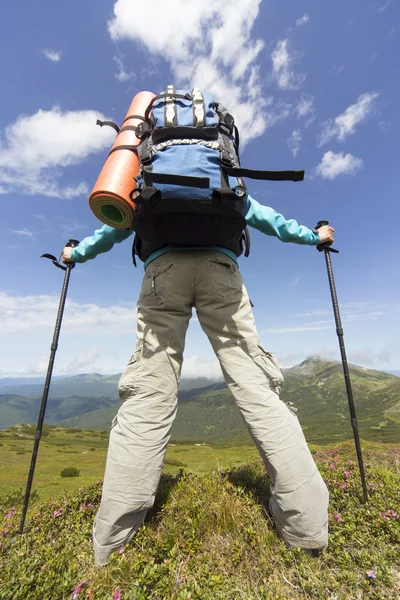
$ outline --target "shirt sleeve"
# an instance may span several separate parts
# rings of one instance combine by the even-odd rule
[[[249,195],[248,195],[245,207],[245,218],[248,225],[268,235],[275,236],[284,242],[290,242],[299,244],[316,245],[320,243],[320,239],[319,234],[314,232],[306,226],[300,225],[293,219],[287,220],[280,214],[270,207],[265,206],[260,204]]]
[[[103,225],[101,229],[96,230],[92,236],[83,239],[79,244],[79,245],[72,249],[71,256],[72,261],[78,263],[83,263],[88,260],[93,259],[99,254],[106,252],[112,248],[114,244],[119,243],[126,239],[133,233],[132,229],[127,230],[123,229],[116,229],[107,225]]]

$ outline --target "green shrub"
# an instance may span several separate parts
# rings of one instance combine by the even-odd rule
[[[180,467],[187,467],[187,464],[183,463],[183,462],[176,459],[166,459],[164,462],[164,464],[169,465]]]
[[[25,497],[26,489],[21,486],[17,489],[3,496],[0,496],[0,508],[5,510],[13,506],[22,506]],[[32,503],[40,500],[40,495],[36,489],[32,489],[30,495],[30,503]]]
[[[62,470],[60,474],[62,478],[63,477],[79,477],[80,475],[80,470],[75,467],[67,467]]]

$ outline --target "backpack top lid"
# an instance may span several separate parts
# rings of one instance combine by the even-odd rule
[[[169,86],[167,92],[163,92],[155,99],[152,109],[152,118],[154,127],[169,127],[173,126],[184,127],[215,127],[218,123],[218,117],[215,109],[217,105],[213,96],[207,92],[203,93],[197,88],[190,90],[175,90],[174,86]]]

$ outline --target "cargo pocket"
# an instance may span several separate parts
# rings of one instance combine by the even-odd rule
[[[160,263],[150,264],[146,271],[142,282],[142,286],[138,301],[138,305],[149,306],[158,306],[164,303],[167,299],[170,291],[172,274],[175,263],[173,262],[164,262]]]
[[[118,385],[118,391],[121,402],[125,402],[129,398],[133,396],[137,393],[139,385],[139,376],[138,372],[139,368],[140,360],[142,354],[143,344],[140,340],[137,345],[134,353],[129,360],[124,372],[120,378]]]
[[[227,299],[240,299],[242,295],[242,291],[243,281],[239,269],[231,259],[216,258],[218,259],[208,259],[210,267],[213,286],[217,294]]]
[[[279,395],[284,379],[279,366],[278,362],[271,352],[266,351],[262,345],[258,343],[257,347],[258,351],[255,357],[256,362],[263,370],[267,376],[272,390]]]

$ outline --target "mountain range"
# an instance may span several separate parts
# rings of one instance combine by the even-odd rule
[[[325,443],[353,438],[348,403],[341,363],[310,358],[299,365],[282,371],[286,380],[280,397],[298,416],[308,442]],[[172,440],[179,441],[216,442],[230,439],[234,443],[248,443],[249,435],[231,394],[223,381],[212,381],[202,378],[180,381],[178,412],[172,431]],[[56,378],[52,380],[45,419],[46,423],[66,427],[79,427],[85,429],[108,429],[120,405],[117,390],[119,375],[107,375],[92,374]],[[354,365],[349,365],[350,374],[361,439],[389,442],[397,442],[400,438],[400,377]],[[43,381],[0,380],[0,429],[5,429],[19,423],[37,423],[43,388]]]

